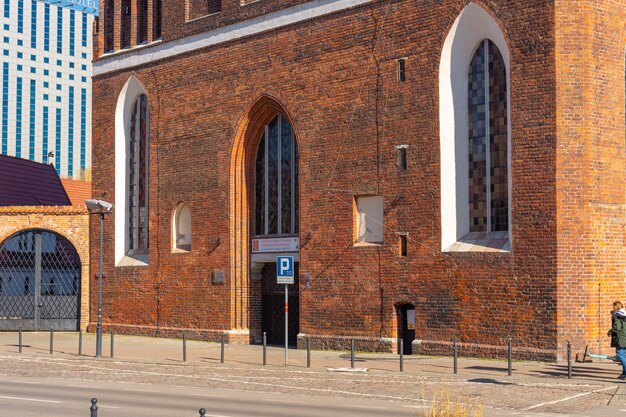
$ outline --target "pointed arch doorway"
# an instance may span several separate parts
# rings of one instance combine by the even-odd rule
[[[284,312],[283,287],[276,284],[276,257],[283,255],[293,256],[295,261],[296,279],[289,289],[289,344],[295,346],[299,329],[299,286],[297,276],[299,265],[299,216],[298,149],[296,135],[291,120],[283,106],[276,100],[268,96],[262,96],[249,110],[238,131],[231,161],[231,217],[230,242],[231,336],[241,335],[243,343],[261,343],[263,331],[267,333],[269,344],[280,344],[284,339]]]

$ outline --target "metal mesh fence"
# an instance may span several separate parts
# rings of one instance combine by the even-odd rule
[[[20,233],[6,240],[0,249],[0,329],[16,329],[21,325],[25,329],[46,329],[52,326],[61,330],[76,330],[78,322],[81,270],[80,259],[73,245],[64,237],[55,233],[41,230],[28,230]]]

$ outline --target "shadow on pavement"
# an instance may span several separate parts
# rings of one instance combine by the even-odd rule
[[[619,369],[612,370],[601,367],[586,367],[576,366],[572,368],[573,376],[595,379],[610,379],[619,374]],[[547,365],[544,370],[534,370],[530,373],[555,377],[567,376],[567,365]]]
[[[483,371],[499,371],[506,372],[507,370],[507,368],[501,367],[497,367],[479,366],[468,366],[463,369],[485,370]],[[516,371],[516,369],[513,369],[513,371]]]
[[[483,384],[504,385],[516,385],[513,383],[500,381],[488,378],[478,378],[474,379],[468,379],[468,382],[479,383]]]

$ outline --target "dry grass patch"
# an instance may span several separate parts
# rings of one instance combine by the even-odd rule
[[[433,397],[433,405],[426,414],[426,417],[483,417],[483,406],[478,401],[472,404],[469,404],[453,400],[448,391],[444,389],[443,391]]]

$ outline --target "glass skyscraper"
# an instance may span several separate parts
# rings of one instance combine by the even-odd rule
[[[0,0],[0,27],[2,84],[1,88],[2,100],[0,143],[2,154],[53,164],[60,176],[79,179],[91,166],[91,75],[93,16],[88,14],[34,0]]]

